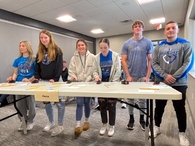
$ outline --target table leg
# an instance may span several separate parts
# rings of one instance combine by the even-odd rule
[[[151,139],[151,146],[155,146],[154,139],[154,134],[153,131],[154,133],[153,129],[154,125],[153,127],[153,99],[150,99],[150,125]]]
[[[146,111],[147,115],[146,113],[146,121],[145,134],[145,146],[149,146],[149,99],[147,99],[146,102],[146,106],[147,106]]]

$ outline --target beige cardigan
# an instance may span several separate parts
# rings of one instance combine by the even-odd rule
[[[120,80],[121,72],[121,64],[119,54],[113,51],[112,52],[112,58],[113,64],[111,68],[111,71],[109,80],[111,83],[111,81],[113,82],[118,81]],[[95,60],[93,66],[93,74],[94,78],[98,77],[102,79],[102,74],[100,66],[100,53],[95,56]]]

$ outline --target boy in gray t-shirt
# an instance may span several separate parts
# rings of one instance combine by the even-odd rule
[[[124,71],[126,75],[126,80],[132,82],[148,82],[151,72],[151,64],[153,48],[152,42],[148,39],[144,37],[143,37],[142,33],[144,29],[144,25],[142,21],[135,21],[132,26],[132,29],[134,33],[132,38],[131,38],[124,43],[122,49],[121,53],[122,61],[122,66]],[[129,112],[130,118],[127,127],[130,131],[134,129],[134,122],[133,107],[129,106]],[[135,104],[135,102],[138,102],[140,108],[145,108],[145,99],[136,100],[132,99],[128,99],[129,104]],[[145,124],[144,115],[141,111],[140,114],[140,125],[143,131],[144,129],[145,131]]]

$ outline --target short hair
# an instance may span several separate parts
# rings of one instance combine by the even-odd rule
[[[141,25],[144,29],[144,23],[140,20],[136,20],[132,25],[132,29],[133,29],[135,25]]]
[[[66,61],[63,61],[63,63],[66,63]]]
[[[178,26],[177,22],[175,21],[170,21],[165,24],[167,25],[173,23],[174,23]]]

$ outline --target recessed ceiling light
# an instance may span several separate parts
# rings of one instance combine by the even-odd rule
[[[72,22],[77,20],[69,15],[63,15],[65,16],[61,16],[57,18],[55,19],[57,19],[64,22]]]
[[[103,33],[105,32],[101,29],[95,29],[90,31],[95,34]]]
[[[140,5],[143,4],[150,3],[151,2],[158,1],[160,0],[137,0]]]
[[[157,24],[164,23],[165,22],[165,18],[163,16],[162,18],[152,19],[150,21],[151,24]]]

